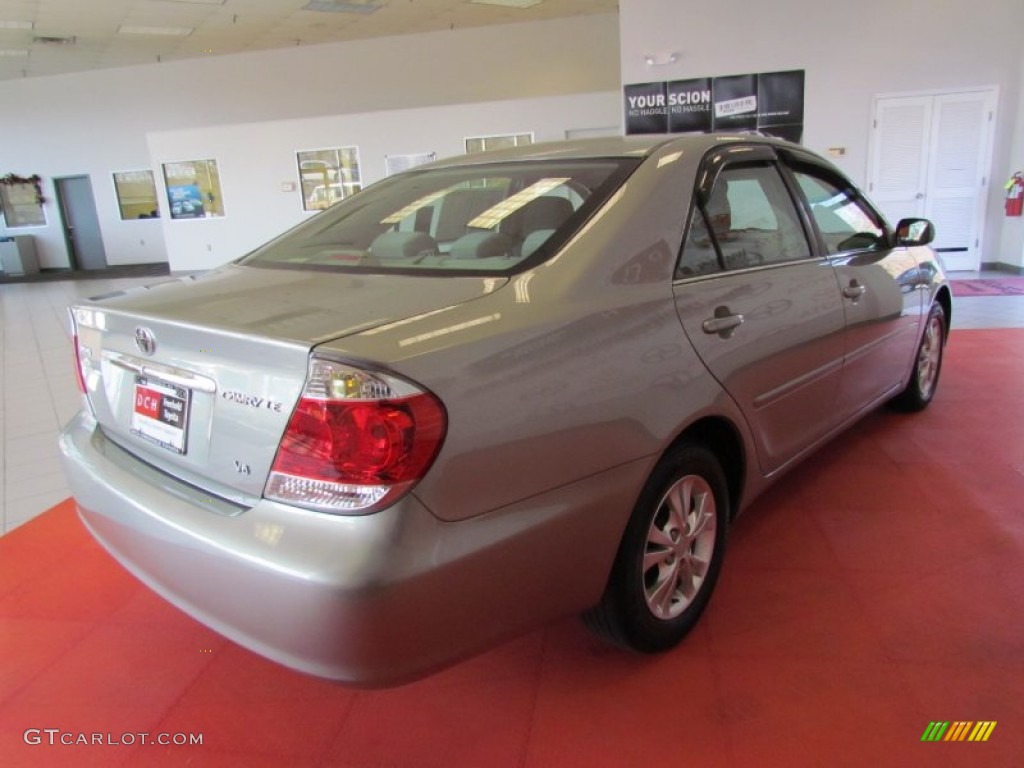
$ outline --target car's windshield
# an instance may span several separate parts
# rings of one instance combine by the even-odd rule
[[[254,266],[380,272],[510,273],[545,258],[583,223],[637,165],[636,159],[601,159],[500,163],[410,171],[379,183],[343,201],[245,257],[240,264]]]

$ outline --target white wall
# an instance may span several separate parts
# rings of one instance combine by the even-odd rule
[[[1001,177],[996,177],[997,182],[1005,182],[1014,170],[1024,172],[1024,51],[1020,59],[1020,74],[1015,128],[1009,152],[1010,160],[1006,173]],[[1005,262],[1024,270],[1024,217],[1003,218],[1000,251]],[[1004,210],[1000,201],[999,210]]]
[[[774,0],[770,3],[752,3],[747,0],[722,0],[698,6],[676,0],[620,0],[621,81],[625,84],[709,76],[798,69],[806,70],[804,144],[817,151],[846,146],[848,155],[836,161],[854,180],[863,183],[867,174],[867,151],[872,97],[878,94],[978,86],[1000,86],[996,133],[982,261],[1021,265],[1021,239],[1005,235],[1000,182],[1010,175],[1012,150],[1020,167],[1024,128],[1019,105],[1022,99],[1021,45],[1024,40],[1024,2],[1020,0],[944,0],[939,4],[908,0],[862,0],[856,4],[810,0]],[[663,63],[673,51],[681,55],[672,65],[648,67],[643,59],[650,54]]]
[[[361,175],[364,186],[385,176],[385,155],[437,152],[438,158],[464,153],[463,138],[468,135],[516,134],[534,132],[536,142],[565,139],[565,131],[615,126],[620,118],[619,90],[596,93],[419,108],[150,133],[149,144],[155,170],[164,162],[194,159],[216,159],[221,178],[225,217],[216,219],[162,220],[172,271],[189,271],[213,267],[237,257],[312,214],[302,211],[301,191],[281,191],[284,183],[298,184],[296,151],[354,145],[359,147]],[[160,200],[164,211],[168,210],[166,199]]]
[[[69,264],[53,198],[52,177],[86,174],[91,177],[109,264],[158,262],[167,259],[160,220],[119,220],[110,173],[152,167],[146,136],[150,132],[309,117],[607,91],[619,89],[618,16],[604,15],[526,24],[516,24],[269,51],[59,76],[0,82],[0,174],[41,175],[44,179],[48,227],[0,231],[0,234],[35,234],[43,267],[61,268]],[[404,125],[410,137],[417,135],[417,125]]]
[[[486,118],[495,103],[617,91],[625,83],[800,68],[806,71],[805,143],[817,150],[843,145],[849,154],[838,161],[856,181],[865,181],[871,99],[875,94],[998,85],[1000,96],[983,260],[1024,267],[1024,223],[1002,217],[1001,180],[1024,165],[1024,60],[1020,48],[1024,11],[1022,0],[946,0],[938,5],[917,0],[865,0],[855,5],[794,0],[757,4],[744,0],[722,0],[698,7],[678,0],[620,0],[620,15],[596,16],[306,47],[0,83],[0,174],[43,175],[49,226],[15,232],[36,234],[44,267],[62,267],[69,264],[53,201],[52,177],[87,173],[92,179],[110,264],[167,260],[164,232],[217,231],[217,222],[183,222],[118,220],[110,172],[155,167],[146,135],[163,148],[164,134],[205,128],[301,119],[266,130],[318,129],[300,118],[349,115],[383,121],[375,126],[394,146],[363,149],[363,163],[371,171],[381,152],[401,152],[399,136],[416,137],[418,126],[405,124],[414,110],[445,105],[478,105],[476,110],[452,112],[450,125],[428,109],[434,143],[471,131],[475,117]],[[245,209],[238,205],[248,190],[226,195],[225,235],[210,242],[213,257],[223,260],[251,241],[248,236],[228,235]],[[259,184],[292,179],[281,160],[295,150],[337,143],[332,135],[322,141],[298,142],[286,152],[283,137]],[[648,68],[642,59],[649,53],[664,61],[672,51],[682,55],[674,65]],[[288,204],[276,193],[272,221],[279,223]],[[565,115],[566,129],[598,128]],[[335,127],[363,131],[363,118]],[[246,144],[254,159],[264,160],[255,144]],[[222,166],[223,182],[238,184]],[[246,131],[247,141],[254,141],[260,130]],[[338,143],[363,143],[340,135]],[[619,103],[614,124],[622,122]]]

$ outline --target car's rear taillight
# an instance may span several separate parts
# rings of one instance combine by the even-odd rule
[[[347,514],[366,514],[392,504],[422,478],[437,455],[447,427],[444,408],[433,394],[394,376],[362,370],[338,362],[313,358],[305,388],[292,414],[273,463],[265,492],[267,498],[320,511]]]
[[[82,364],[79,338],[76,330],[72,336],[72,342],[74,353],[74,363],[76,383],[81,394],[86,396],[86,388],[82,370]]]
[[[81,342],[80,329],[84,328],[88,334],[89,329],[102,328],[101,323],[97,323],[96,313],[86,308],[72,307],[69,311],[70,332],[74,358],[74,369],[76,383],[80,392],[83,396],[84,407],[91,412],[91,407],[88,396],[88,385],[90,369],[92,361],[92,350]]]

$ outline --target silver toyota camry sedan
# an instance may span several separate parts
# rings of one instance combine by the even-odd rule
[[[770,482],[870,410],[888,401],[911,411],[926,407],[935,392],[951,315],[950,291],[930,243],[934,229],[926,219],[903,219],[894,228],[836,168],[800,146],[758,137],[710,135],[638,140],[605,139],[536,146],[456,158],[389,178],[333,206],[244,257],[209,273],[80,303],[70,308],[84,407],[61,436],[63,458],[82,520],[99,542],[133,574],[187,613],[248,648],[298,670],[353,684],[384,685],[415,678],[557,617],[581,612],[589,626],[621,646],[649,653],[672,647],[692,628],[712,596],[731,522]]]

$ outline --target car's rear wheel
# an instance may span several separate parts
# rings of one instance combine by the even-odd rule
[[[724,473],[716,456],[702,445],[684,444],[665,456],[655,469],[642,492],[625,531],[602,602],[583,616],[587,626],[616,644],[643,652],[658,652],[674,646],[692,629],[709,601],[721,567],[729,515],[729,496]]]
[[[946,327],[945,312],[940,304],[934,303],[929,311],[910,379],[906,387],[893,401],[893,405],[901,410],[913,412],[922,410],[932,401],[936,390],[941,369],[946,336]]]

